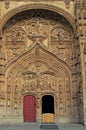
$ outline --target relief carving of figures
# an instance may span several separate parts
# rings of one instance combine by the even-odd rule
[[[63,26],[62,28],[62,25],[54,27],[51,31],[51,41],[71,41],[71,37],[69,32],[68,34],[67,28],[66,30]]]
[[[18,55],[22,52],[33,44],[38,40],[41,43],[39,44],[43,44],[43,46],[47,46],[47,49],[58,56],[62,59],[66,59],[65,62],[66,60],[69,64],[71,62],[69,57],[71,57],[71,54],[69,48],[70,42],[72,42],[71,32],[70,31],[64,24],[60,23],[57,21],[49,19],[45,19],[41,17],[35,17],[33,18],[32,18],[21,20],[14,24],[10,27],[5,30],[6,48],[7,57],[10,59],[13,58]],[[64,48],[60,54],[59,49],[59,48]],[[69,53],[70,54],[65,55],[65,51],[68,51]],[[66,48],[65,50],[65,46],[66,44]],[[60,45],[61,47],[58,46]]]
[[[27,73],[23,73],[23,82],[22,91],[26,91],[24,92],[28,91],[26,92],[32,91],[36,91],[36,83],[37,85],[36,80],[36,74],[33,72],[28,71],[30,72],[28,72],[27,70]]]
[[[18,45],[13,45],[9,44],[11,45],[6,45],[6,50],[7,56],[7,60],[10,60],[11,58],[15,58],[14,57],[19,55],[19,53],[20,55],[23,50],[24,50],[25,46],[23,44],[22,46]]]
[[[25,36],[25,31],[20,27],[14,27],[6,31],[6,41],[7,43],[10,42],[14,44],[16,44],[16,42],[20,43],[24,43],[26,39]]]
[[[45,72],[46,68],[44,63],[43,65],[40,61],[39,63],[35,63],[35,65],[33,69],[28,71],[28,69],[26,72],[22,73],[23,80],[22,89],[25,91],[46,91],[44,90],[49,91],[55,91],[56,84],[54,72],[48,71],[50,70],[46,71]],[[40,72],[41,69],[42,72]],[[32,71],[33,70],[35,71]]]
[[[33,82],[27,85],[22,85],[21,93],[23,94],[26,93],[32,92],[36,92],[36,86],[37,86],[35,82]]]
[[[54,91],[55,89],[55,77],[49,74],[45,74],[41,76],[40,83],[40,88],[41,90]]]
[[[27,33],[28,37],[29,38],[33,41],[37,38],[42,39],[46,39],[48,36],[48,25],[47,20],[45,20],[41,18],[35,18],[34,20],[34,18],[30,20],[27,22],[27,26],[28,32],[27,30],[28,35]],[[46,29],[45,30],[45,28],[46,28]]]
[[[8,28],[5,33],[6,39],[6,55],[7,59],[6,57],[7,61],[9,58],[9,61],[12,57],[13,58],[19,54],[20,54],[21,51],[25,49],[25,45],[26,37],[25,32],[23,28],[18,26],[13,26],[15,27],[11,27],[8,31]]]
[[[59,41],[60,40],[59,37],[59,31],[58,33],[59,29],[58,27],[54,29],[52,29],[51,34],[51,41]]]

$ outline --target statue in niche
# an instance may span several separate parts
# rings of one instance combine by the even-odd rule
[[[61,42],[61,40],[64,41],[69,41],[71,39],[70,32],[68,32],[68,30],[62,27],[61,27],[59,31],[59,38]]]
[[[39,110],[40,107],[40,103],[41,101],[40,96],[41,96],[40,94],[37,98],[37,107]]]
[[[8,85],[7,90],[8,93],[12,92],[11,91],[11,87],[12,86]]]
[[[65,39],[66,31],[65,30],[61,28],[59,31],[59,36],[60,40],[61,40]]]
[[[45,90],[47,87],[47,83],[43,78],[41,79],[40,80],[40,88],[41,90]]]
[[[59,41],[59,31],[58,33],[59,28],[57,27],[55,28],[51,31],[51,41],[55,41],[53,40]]]
[[[59,91],[62,91],[63,88],[61,84],[59,86]]]

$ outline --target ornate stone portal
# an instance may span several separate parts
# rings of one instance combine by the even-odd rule
[[[75,68],[70,67],[78,60],[73,61],[73,56],[76,56],[74,47],[75,43],[73,35],[72,27],[71,26],[65,18],[58,14],[54,12],[46,10],[40,10],[34,9],[36,10],[30,10],[19,13],[12,17],[6,24],[4,28],[4,34],[3,47],[5,55],[5,77],[4,75],[5,80],[4,87],[4,91],[6,92],[5,96],[2,96],[1,101],[2,102],[1,109],[3,110],[5,104],[6,108],[5,113],[1,115],[4,117],[5,115],[4,121],[6,118],[9,122],[10,117],[14,123],[14,121],[21,122],[23,121],[23,97],[26,95],[34,95],[36,98],[36,113],[37,111],[36,121],[41,121],[42,115],[42,97],[45,95],[50,95],[54,97],[54,107],[55,111],[54,113],[55,121],[59,120],[59,122],[75,122],[73,121],[79,122],[80,115],[79,114],[79,103],[80,99],[75,95],[79,92],[78,85],[76,82],[77,74],[72,73]],[[1,93],[4,95],[4,92]]]

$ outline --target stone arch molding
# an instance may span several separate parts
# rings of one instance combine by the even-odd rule
[[[44,4],[29,4],[31,5],[26,5],[18,7],[7,12],[2,18],[0,24],[0,29],[2,36],[3,34],[3,29],[7,21],[13,16],[18,13],[26,10],[37,9],[45,9],[55,12],[59,14],[65,18],[66,18],[68,22],[69,22],[74,32],[75,32],[75,27],[74,20],[73,16],[63,9],[62,9],[58,7],[53,6]]]
[[[47,92],[51,91],[51,92],[56,90],[57,88],[57,82],[59,82],[64,79],[67,78],[70,85],[67,87],[70,87],[71,83],[71,70],[70,66],[69,66],[64,62],[56,56],[53,54],[49,52],[39,44],[37,42],[31,49],[23,54],[18,58],[11,62],[5,69],[5,75],[7,79],[7,90],[9,86],[14,89],[17,90],[18,85],[23,84],[20,86],[22,86],[20,94],[26,94],[31,91],[31,93],[35,91],[41,91],[44,90],[44,86],[42,85],[45,85],[45,90],[47,87],[51,87],[51,89]],[[38,90],[37,90],[37,86],[38,86]],[[40,86],[41,86],[41,90],[40,90]],[[47,82],[48,79],[48,84]],[[13,83],[14,81],[14,85]]]

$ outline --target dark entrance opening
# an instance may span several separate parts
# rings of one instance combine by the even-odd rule
[[[42,97],[42,114],[49,113],[55,114],[54,113],[54,100],[53,96],[49,95],[46,95]]]
[[[55,119],[54,114],[54,97],[50,95],[46,95],[42,97],[42,124],[40,126],[41,129],[56,129],[59,127],[53,122],[55,122],[54,117]]]

